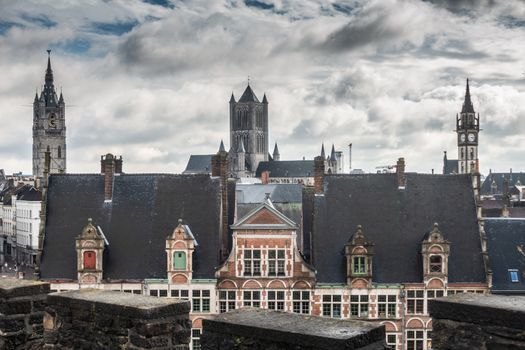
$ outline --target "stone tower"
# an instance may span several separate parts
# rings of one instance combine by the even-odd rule
[[[256,170],[260,161],[268,161],[269,148],[268,141],[268,102],[265,94],[261,103],[249,85],[249,83],[239,101],[235,101],[233,92],[230,101],[230,151],[229,153],[231,169],[231,174],[237,177],[248,176],[254,176]],[[243,165],[238,161],[244,156]]]
[[[50,174],[66,172],[66,137],[65,114],[65,105],[62,92],[58,98],[54,84],[53,72],[51,68],[50,55],[50,50],[48,50],[48,61],[45,76],[45,81],[40,96],[36,93],[33,105],[33,161],[32,167],[34,176],[40,178],[43,176],[45,160],[45,152],[49,150],[51,159],[50,164]]]
[[[479,122],[479,114],[476,116],[471,99],[468,78],[467,80],[465,98],[460,115],[456,117],[456,130],[458,138],[458,173],[462,174],[474,172],[479,172],[478,146],[478,137],[480,129]]]

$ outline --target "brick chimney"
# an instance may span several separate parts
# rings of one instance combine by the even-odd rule
[[[405,166],[405,162],[404,158],[399,158],[396,165],[396,170],[397,184],[399,189],[405,189],[406,185]]]
[[[222,261],[226,260],[228,256],[228,235],[229,231],[228,212],[228,171],[229,167],[228,162],[228,154],[224,149],[221,141],[221,146],[216,154],[212,156],[211,162],[212,172],[212,176],[220,178],[221,200],[221,232],[220,241],[221,239],[220,256]]]
[[[110,201],[112,200],[114,180],[114,175],[122,173],[122,165],[123,161],[121,156],[118,158],[110,153],[101,156],[101,174],[104,175],[104,197],[105,201]]]
[[[324,185],[325,165],[325,161],[324,157],[320,156],[318,156],[314,158],[314,186],[315,194],[323,194],[324,190]]]

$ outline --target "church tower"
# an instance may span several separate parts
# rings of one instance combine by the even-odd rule
[[[458,172],[462,174],[474,172],[479,172],[478,146],[479,124],[479,114],[476,116],[471,99],[468,78],[467,80],[465,98],[460,115],[456,117],[456,130],[458,138]]]
[[[237,177],[246,175],[253,177],[260,161],[268,161],[269,148],[268,141],[268,102],[265,94],[261,103],[249,85],[249,83],[239,101],[235,101],[233,92],[230,101],[230,155],[231,173]],[[241,159],[244,158],[244,164],[239,164]]]
[[[51,50],[47,50],[48,54],[48,60],[44,84],[40,96],[36,93],[33,105],[33,161],[32,167],[34,176],[40,178],[43,176],[45,160],[45,153],[49,150],[51,159],[50,166],[50,173],[62,173],[66,172],[66,137],[65,114],[65,105],[62,92],[58,98],[54,84],[53,72],[51,68],[50,55]]]

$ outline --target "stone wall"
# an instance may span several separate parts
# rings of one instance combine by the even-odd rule
[[[474,294],[466,293],[437,299],[429,301],[429,312],[432,317],[432,324],[433,328],[432,339],[433,349],[452,349],[457,350],[476,349],[485,350],[492,349],[497,350],[502,349],[525,349],[525,297],[511,296]]]
[[[180,350],[189,349],[191,326],[189,319],[190,302],[135,295],[121,292],[92,289],[84,289],[76,291],[48,294],[48,304],[44,318],[44,349],[175,349]]]
[[[296,350],[361,349],[374,350],[385,349],[384,342],[384,326],[375,323],[358,321],[348,321],[260,309],[245,308],[222,314],[212,319],[204,319],[201,340],[202,350]]]
[[[50,289],[49,283],[45,283],[23,280],[5,278],[0,280],[0,349],[38,349],[41,342],[43,333],[43,318],[46,297]]]

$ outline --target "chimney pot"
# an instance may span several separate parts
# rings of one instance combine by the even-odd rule
[[[325,168],[325,164],[324,157],[320,156],[318,156],[314,158],[314,186],[315,194],[322,194],[324,191],[324,182]]]

